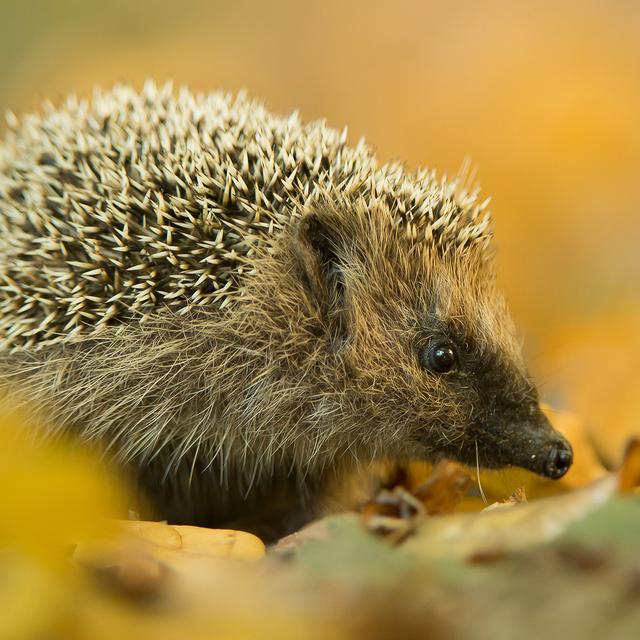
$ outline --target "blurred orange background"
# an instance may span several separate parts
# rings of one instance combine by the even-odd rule
[[[492,196],[499,260],[499,274],[544,397],[554,405],[579,411],[591,426],[598,449],[613,464],[627,435],[640,429],[640,2],[629,1],[443,2],[268,2],[76,0],[0,0],[0,109],[20,113],[38,108],[43,99],[60,100],[69,92],[88,94],[93,86],[126,81],[139,86],[147,76],[200,90],[245,88],[280,113],[299,108],[304,119],[324,117],[335,127],[349,126],[352,141],[364,135],[382,160],[397,159],[455,175],[467,157],[476,169],[485,194]]]

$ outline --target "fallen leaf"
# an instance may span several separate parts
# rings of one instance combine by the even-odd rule
[[[560,534],[569,524],[608,500],[616,492],[617,480],[616,475],[611,475],[574,492],[514,505],[510,508],[496,508],[476,513],[463,513],[426,519],[418,526],[413,537],[409,538],[402,547],[421,557],[437,558],[451,556],[464,558],[481,553],[509,552],[524,549],[549,540]]]
[[[180,549],[182,546],[182,539],[176,528],[171,526],[164,522],[132,520],[133,521],[122,521],[120,524],[124,533],[135,536],[160,547],[168,549]]]
[[[270,547],[269,551],[281,556],[286,557],[292,554],[304,544],[311,541],[316,542],[326,540],[329,535],[327,524],[327,518],[323,518],[310,523],[298,531],[281,538],[276,544]]]
[[[181,552],[219,558],[231,558],[247,560],[259,559],[265,555],[265,547],[261,540],[256,536],[247,532],[222,529],[209,529],[200,527],[181,525],[172,527],[181,538],[182,545]]]
[[[496,508],[500,508],[513,506],[519,504],[526,503],[527,501],[525,492],[524,487],[518,487],[505,501],[495,502],[483,509],[483,511],[487,511]]]
[[[628,442],[625,451],[621,468],[619,473],[618,490],[621,493],[636,492],[640,486],[640,439],[634,438]]]
[[[207,556],[217,558],[256,559],[265,556],[265,544],[256,536],[247,532],[225,529],[212,529],[201,527],[182,525],[170,525],[164,522],[144,521],[119,521],[120,528],[124,535],[131,539],[142,541],[149,544],[148,548],[154,550],[157,554],[161,550],[165,552],[170,551]]]
[[[426,511],[429,515],[452,513],[455,509],[472,483],[472,479],[467,468],[460,464],[452,461],[444,460],[436,465],[430,478],[422,485],[413,491],[413,495],[423,504]]]

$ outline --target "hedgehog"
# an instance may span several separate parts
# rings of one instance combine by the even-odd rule
[[[5,140],[0,147],[0,381],[4,393],[23,402],[49,438],[69,434],[99,446],[128,473],[155,515],[174,523],[242,527],[272,539],[299,527],[325,510],[331,490],[379,463],[452,459],[490,469],[516,465],[552,479],[562,477],[572,462],[572,448],[544,416],[504,299],[497,287],[490,211],[469,180],[438,178],[433,170],[410,170],[398,162],[381,164],[364,140],[350,145],[346,134],[320,121],[304,124],[297,113],[281,118],[244,94],[200,94],[147,83],[140,92],[126,85],[94,93],[90,100],[71,98],[20,120],[10,114]]]

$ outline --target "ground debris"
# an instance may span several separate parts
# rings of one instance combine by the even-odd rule
[[[91,466],[78,465],[70,478],[70,465],[40,454],[28,469],[30,481],[17,484],[15,503],[7,501],[0,523],[20,543],[0,556],[3,579],[0,583],[0,638],[61,637],[70,640],[152,637],[160,640],[214,638],[390,638],[539,638],[550,628],[565,638],[637,638],[640,628],[640,498],[636,495],[640,477],[640,443],[629,442],[621,469],[562,493],[532,500],[528,487],[513,485],[489,508],[465,513],[465,494],[474,491],[475,472],[449,461],[438,464],[428,478],[407,474],[403,485],[395,480],[358,511],[324,517],[283,540],[266,555],[261,541],[247,533],[124,519],[88,529],[86,516],[66,510],[64,519],[53,519],[69,494],[82,499],[82,478],[90,477]],[[7,440],[0,475],[7,487],[29,460],[27,443]],[[51,515],[51,536],[31,514],[34,504]],[[69,480],[64,484],[51,483],[52,472]],[[51,562],[64,553],[64,562]]]
[[[427,516],[441,515],[454,512],[456,507],[462,499],[472,481],[468,472],[464,466],[453,461],[443,460],[435,466],[432,474],[426,481],[412,489],[399,485],[389,489],[383,489],[371,500],[362,505],[360,509],[364,526],[370,531],[387,537],[391,542],[398,543],[410,535],[419,522]]]

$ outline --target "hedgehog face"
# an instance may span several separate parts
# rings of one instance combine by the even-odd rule
[[[502,311],[490,319],[490,327],[479,330],[483,321],[478,318],[467,326],[463,318],[470,319],[470,313],[453,316],[433,318],[426,322],[417,350],[417,358],[428,380],[429,393],[437,393],[440,401],[456,407],[447,415],[436,420],[445,439],[448,433],[454,433],[457,437],[443,444],[440,449],[443,454],[469,464],[492,468],[516,465],[551,478],[559,478],[568,470],[572,459],[571,448],[564,438],[553,429],[540,409],[537,391],[520,360],[520,353],[515,342],[505,350],[505,330],[511,338],[509,315]],[[487,328],[501,333],[501,340],[487,340]],[[495,309],[504,309],[497,294],[494,301]]]
[[[427,242],[418,242],[392,222],[385,210],[338,217],[306,216],[297,227],[296,249],[306,288],[318,305],[328,342],[343,370],[349,372],[336,394],[340,399],[342,414],[357,412],[366,433],[361,435],[376,451],[392,457],[437,459],[446,456],[475,466],[476,460],[484,467],[520,466],[554,479],[562,476],[571,464],[572,452],[566,440],[553,429],[539,408],[537,392],[527,372],[504,301],[495,288],[491,261],[477,252],[463,247],[446,252]]]

